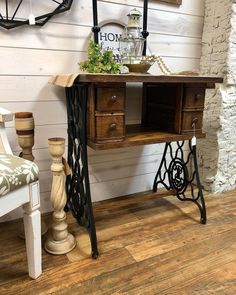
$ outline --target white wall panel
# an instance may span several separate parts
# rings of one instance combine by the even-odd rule
[[[200,37],[202,32],[203,11],[202,7],[203,1],[198,0],[196,1],[201,3],[193,5],[200,14],[201,15],[188,13],[181,13],[181,5],[180,7],[172,5],[162,5],[157,1],[153,1],[148,12],[148,30],[151,32],[168,33],[174,33],[174,35],[179,35]],[[131,1],[128,1],[129,5],[123,5],[121,1],[98,1],[98,20],[102,22],[113,19],[119,19],[122,23],[127,23],[127,14],[132,8],[137,7],[138,9],[142,9],[143,1],[133,1],[135,5],[130,5]],[[51,21],[63,22],[82,25],[91,26],[93,22],[92,15],[92,1],[81,0],[79,1],[75,1],[69,19],[65,16],[58,16]],[[189,7],[191,6],[192,0],[185,0],[182,2],[189,2]]]
[[[38,31],[34,28],[30,27],[28,33],[22,36],[22,38],[18,38],[18,31],[14,29],[13,33],[0,32],[0,35],[3,41],[1,43],[1,47],[12,48],[25,48],[25,44],[32,44],[30,49],[40,49],[56,51],[71,51],[75,52],[82,51],[80,52],[86,51],[91,30],[91,27],[75,26],[60,24],[51,24],[51,26],[44,27]],[[148,39],[148,50],[165,56],[168,52],[168,56],[191,57],[199,57],[201,42],[200,36],[194,37],[192,38],[170,34],[166,34],[155,32],[150,32]]]
[[[64,100],[52,101],[44,101],[36,102],[38,101],[23,102],[25,103],[17,102],[5,102],[1,103],[2,107],[10,110],[15,113],[15,112],[19,112],[28,111],[33,112],[34,118],[37,125],[37,126],[41,125],[64,124],[65,124],[67,116],[66,105],[66,103],[65,98]],[[12,123],[8,123],[9,127],[14,125],[14,122],[10,122]]]
[[[105,199],[114,198],[120,195],[125,195],[132,194],[143,191],[147,191],[152,189],[153,182],[154,176],[155,178],[155,173],[151,173],[149,174],[139,175],[126,178],[119,179],[102,182],[91,184],[91,188],[92,200],[95,201],[100,201]]]
[[[61,50],[70,51],[81,50],[86,51],[87,41],[87,37],[91,32],[91,28],[88,26],[81,26],[75,25],[75,26],[64,24],[55,23],[51,23],[46,25],[39,29],[40,28],[29,26],[31,27],[22,27],[21,38],[19,38],[19,29],[10,31],[0,31],[0,38],[2,39],[1,46],[8,47],[14,47],[25,48],[28,43],[31,49],[34,48],[40,49],[55,50]]]
[[[53,101],[65,100],[65,90],[60,87],[55,87],[47,83],[50,76],[26,76],[12,75],[10,76],[0,76],[0,102],[20,102],[18,103],[27,102],[33,102],[50,101],[55,100]]]
[[[52,51],[31,49],[11,48],[0,48],[0,55],[3,62],[0,68],[0,75],[35,75],[53,75],[57,73],[66,73],[79,72],[78,61],[84,59],[85,55],[79,52]],[[170,63],[172,72],[173,71],[190,70],[199,67],[199,58],[195,58],[175,57],[173,56],[164,58],[164,60],[168,66]],[[156,63],[151,69],[152,73],[156,67]]]
[[[77,63],[81,60],[85,58],[85,54],[80,52],[48,50],[44,50],[27,48],[14,48],[0,47],[1,64],[0,71],[0,75],[41,75],[53,75],[57,73],[66,73],[77,72],[79,68]]]
[[[163,10],[179,14],[183,14],[199,16],[202,17],[204,13],[204,0],[198,0],[194,1],[184,0],[182,1],[182,5],[180,6],[162,2],[157,0],[153,0],[148,2],[150,3],[148,5],[149,9]],[[126,5],[132,7],[140,7],[141,10],[142,8],[143,0],[100,0],[100,2],[104,2],[121,4]]]

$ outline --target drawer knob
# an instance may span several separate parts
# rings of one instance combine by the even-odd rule
[[[117,125],[116,123],[112,123],[111,125],[110,123],[109,129],[112,131],[116,129]]]
[[[117,96],[116,95],[112,95],[110,99],[112,103],[113,101],[113,103],[116,102],[117,98]]]
[[[202,99],[203,95],[202,97],[202,94],[199,93],[195,95],[195,98],[198,100]]]

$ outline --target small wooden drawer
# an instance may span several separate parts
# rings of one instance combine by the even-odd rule
[[[183,104],[183,109],[203,109],[204,107],[205,89],[203,88],[199,88],[191,87],[185,89],[185,92]]]
[[[202,131],[202,127],[203,111],[184,111],[182,115],[182,123],[181,134],[189,133],[193,133],[194,130],[193,125],[195,122],[195,132],[198,133]]]
[[[98,111],[124,111],[125,105],[125,88],[123,87],[97,87],[96,90],[96,96],[95,109]]]
[[[116,113],[114,114],[96,114],[96,120],[95,118],[96,124],[96,128],[95,126],[96,134],[95,140],[96,142],[113,141],[121,141],[124,139],[125,133],[125,123],[124,114],[122,113]]]

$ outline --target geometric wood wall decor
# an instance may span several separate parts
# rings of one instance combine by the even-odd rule
[[[35,24],[33,25],[42,26],[53,16],[57,14],[61,13],[70,9],[73,1],[74,0],[21,0],[15,1],[1,0],[0,7],[0,26],[6,29],[10,29],[24,25]]]

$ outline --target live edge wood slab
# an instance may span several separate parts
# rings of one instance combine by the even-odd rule
[[[223,79],[219,77],[202,76],[176,75],[128,74],[115,75],[105,74],[75,73],[55,76],[50,79],[49,83],[64,87],[76,87],[80,84],[86,84],[88,88],[87,127],[87,131],[88,145],[96,150],[125,147],[148,144],[176,141],[190,139],[195,133],[198,138],[204,137],[202,130],[202,122],[204,106],[205,90],[210,88],[214,88],[216,83],[222,83]],[[125,121],[126,89],[126,83],[131,82],[138,82],[144,85],[140,89],[142,92],[142,120],[139,125],[126,125]]]

